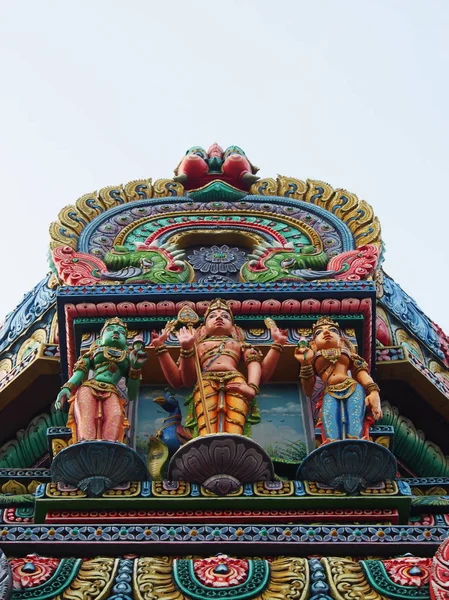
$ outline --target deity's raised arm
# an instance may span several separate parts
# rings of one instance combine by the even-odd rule
[[[280,331],[265,359],[259,350],[245,342],[243,331],[235,325],[231,308],[224,300],[216,299],[211,302],[206,312],[203,325],[195,331],[191,328],[183,327],[177,334],[181,346],[179,364],[176,364],[169,354],[164,343],[170,332],[170,324],[160,336],[156,337],[153,341],[163,372],[169,384],[176,388],[183,386],[194,386],[192,413],[185,426],[192,425],[199,435],[211,433],[226,433],[245,434],[248,424],[260,422],[260,418],[256,400],[261,380],[266,381],[273,373],[287,337]],[[247,367],[247,379],[237,368],[242,359]]]

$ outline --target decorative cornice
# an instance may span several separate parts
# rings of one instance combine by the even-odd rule
[[[320,181],[308,180],[304,182],[298,179],[280,176],[276,179],[262,179],[251,187],[250,194],[257,196],[276,196],[285,197],[318,206],[330,212],[348,226],[354,238],[356,247],[370,243],[381,243],[381,233],[379,220],[374,215],[372,207],[354,194],[342,189],[335,190],[329,185]],[[84,195],[76,201],[74,205],[69,205],[61,210],[56,221],[50,225],[51,250],[65,244],[77,250],[79,237],[84,228],[99,215],[111,208],[128,203],[151,198],[182,197],[185,193],[182,185],[170,179],[161,179],[156,181],[153,186],[150,178],[130,182],[124,185],[104,187],[98,192]],[[189,193],[184,196],[188,199]]]

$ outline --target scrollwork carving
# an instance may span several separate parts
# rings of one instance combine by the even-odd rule
[[[169,557],[147,557],[135,559],[134,570],[135,594],[136,600],[185,600],[185,596],[176,588],[172,575],[172,565],[173,559]]]
[[[155,197],[167,197],[184,196],[184,187],[180,183],[175,181],[171,179],[159,179],[154,182],[153,193]]]
[[[173,559],[169,557],[146,557],[136,559],[134,565],[134,591],[136,600],[188,600],[186,596],[180,592],[174,582],[173,575]],[[255,597],[246,595],[248,598],[252,597],[256,600],[306,600],[309,588],[309,570],[308,561],[303,558],[286,557],[273,560],[270,564],[270,576],[264,591]],[[212,587],[210,597],[215,599],[217,588]],[[232,597],[237,599],[242,597],[236,590]],[[203,587],[205,594],[207,596],[207,588]]]
[[[69,587],[65,590],[61,596],[61,600],[102,600],[106,598],[113,584],[120,560],[112,558],[99,557],[83,562],[77,575]]]
[[[337,557],[321,558],[326,571],[333,598],[336,600],[383,600],[383,597],[373,590],[366,579],[361,566],[357,562],[350,559]]]

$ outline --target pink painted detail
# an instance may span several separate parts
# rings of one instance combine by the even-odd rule
[[[78,252],[68,246],[59,246],[53,252],[53,259],[58,275],[66,285],[91,285],[100,282],[100,272],[108,270],[106,265],[98,258],[88,254]]]
[[[207,152],[209,157],[211,158],[215,156],[221,158],[223,155],[223,150],[219,145],[219,144],[215,142],[208,148]]]
[[[411,526],[423,526],[430,527],[435,526],[435,517],[431,514],[421,514],[418,521],[415,520],[411,521],[411,520],[407,523]],[[446,523],[447,525],[447,520],[445,517]],[[446,515],[443,516],[446,517]]]
[[[26,588],[33,588],[47,581],[54,573],[60,562],[60,559],[39,556],[38,554],[30,554],[22,558],[14,558],[9,561],[13,580],[13,588],[18,590]],[[28,563],[34,567],[34,572],[27,572],[27,568],[25,567]]]
[[[34,523],[34,517],[16,517],[17,508],[4,508],[3,519],[5,524],[30,523]]]
[[[349,269],[343,273],[335,276],[335,280],[341,280],[358,281],[365,279],[373,273],[377,265],[379,257],[379,248],[375,245],[369,244],[347,252],[342,253],[330,259],[327,268],[328,271],[338,271],[342,269],[345,264],[349,265]]]
[[[223,554],[217,556],[203,559],[194,560],[194,571],[196,576],[201,583],[207,587],[220,588],[224,588],[231,587],[242,584],[248,577],[249,564],[247,560],[235,558],[231,558]]]
[[[429,588],[431,600],[449,600],[449,538],[447,538],[439,547],[432,561],[430,577],[430,584]]]
[[[233,152],[231,148],[225,152],[217,143],[213,143],[206,152],[196,152],[188,153],[181,161],[175,170],[176,176],[184,176],[183,185],[186,190],[196,189],[204,186],[216,180],[223,181],[238,189],[249,191],[251,184],[255,179],[246,179],[245,176],[256,173],[258,169],[252,165],[247,157],[236,151]],[[212,166],[211,163],[214,158],[220,159],[216,165]]]
[[[431,562],[432,562],[430,558],[403,557],[389,560],[383,560],[382,562],[391,580],[400,585],[412,587],[420,587],[427,584],[430,578]],[[412,569],[417,566],[416,573]],[[418,569],[420,572],[418,575]]]
[[[203,225],[209,227],[217,226],[224,227],[226,226],[226,222],[222,220],[213,221],[213,220],[195,219],[187,223],[185,222],[168,225],[157,230],[148,237],[143,244],[139,244],[136,248],[137,251],[153,249],[151,250],[158,250],[157,247],[150,248],[155,241],[166,233],[186,226],[186,224],[193,224],[196,226],[201,226]],[[268,234],[283,245],[287,243],[287,240],[276,231],[269,227],[252,222],[250,227],[254,230]],[[267,250],[267,255],[271,253],[273,250]],[[285,252],[285,249],[278,250]]]
[[[393,342],[391,330],[387,323],[380,315],[376,315],[376,338],[379,342],[385,346],[390,346],[394,345]]]

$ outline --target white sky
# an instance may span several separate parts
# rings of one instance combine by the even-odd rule
[[[169,177],[185,150],[192,145],[240,145],[259,168],[261,177],[284,175],[325,180],[336,188],[343,187],[370,202],[381,221],[387,249],[385,268],[434,320],[449,332],[447,257],[449,133],[449,2],[445,0],[316,0],[236,1],[55,0],[0,0],[0,135],[2,292],[0,296],[0,320],[47,271],[48,227],[61,208],[89,191],[143,177]]]

